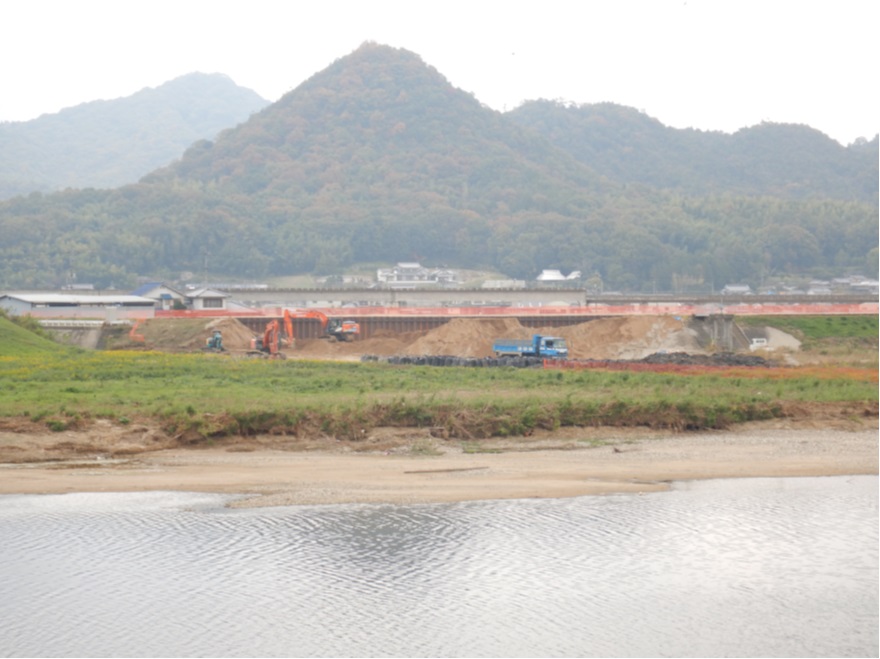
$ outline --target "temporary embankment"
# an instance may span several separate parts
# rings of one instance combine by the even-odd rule
[[[799,301],[794,303],[730,303],[692,304],[671,302],[632,304],[591,304],[580,306],[508,307],[362,307],[326,308],[319,309],[331,318],[357,318],[361,327],[360,339],[369,338],[382,331],[399,333],[434,329],[456,318],[517,318],[525,327],[568,326],[606,317],[644,315],[668,315],[685,317],[780,315],[878,315],[878,302],[842,303],[822,302],[812,303]],[[156,311],[156,318],[199,318],[234,317],[256,332],[262,332],[267,322],[283,317],[283,307],[269,307],[244,311]],[[295,336],[305,339],[316,338],[322,333],[318,321],[313,319],[294,319]]]

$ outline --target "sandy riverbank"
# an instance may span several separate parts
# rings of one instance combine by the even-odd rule
[[[668,434],[645,431],[618,432],[612,429],[578,429],[562,437],[540,438],[525,442],[481,445],[482,453],[458,444],[444,444],[427,451],[351,453],[328,450],[304,451],[278,450],[254,443],[201,448],[160,450],[120,459],[106,459],[98,456],[56,463],[0,464],[0,490],[1,494],[168,490],[231,493],[249,495],[236,506],[259,506],[364,502],[375,503],[419,503],[508,498],[560,497],[663,490],[673,481],[718,478],[818,476],[878,473],[878,431],[874,427],[854,430],[776,428],[756,425],[731,431],[691,434]]]

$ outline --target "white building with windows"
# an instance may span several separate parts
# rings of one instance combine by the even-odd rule
[[[231,296],[225,293],[208,288],[200,288],[186,292],[186,296],[189,308],[195,311],[208,310],[225,310],[227,307],[227,301]]]
[[[416,262],[402,262],[391,268],[377,270],[377,281],[381,284],[393,288],[415,288],[419,286],[429,286],[433,285],[452,286],[457,283],[457,272],[447,269],[432,269],[424,267]]]

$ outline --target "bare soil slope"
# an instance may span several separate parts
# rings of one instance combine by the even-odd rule
[[[534,334],[561,336],[567,339],[571,357],[575,359],[639,359],[658,352],[686,352],[694,354],[704,353],[685,320],[669,316],[631,316],[597,319],[571,326],[533,328],[525,327],[515,318],[473,319],[457,318],[431,331],[397,333],[381,331],[367,338],[349,342],[338,342],[332,339],[298,339],[292,348],[283,349],[288,358],[356,360],[365,354],[382,356],[403,355],[448,355],[479,358],[492,356],[492,343],[499,338],[528,339]],[[216,328],[222,332],[224,346],[231,354],[248,352],[254,333],[234,317],[207,321],[199,319],[153,319],[142,324],[138,330],[145,338],[145,346],[149,349],[172,352],[188,352],[200,350]]]
[[[224,347],[231,351],[247,351],[255,334],[235,318],[203,319],[156,319],[148,320],[140,324],[136,330],[144,337],[144,346],[148,349],[164,352],[192,352],[201,350],[206,344],[206,340],[218,329],[222,332]]]
[[[627,316],[622,317],[598,319],[566,328],[560,328],[553,331],[567,339],[571,357],[575,359],[639,359],[658,352],[686,352],[694,354],[701,354],[705,353],[698,343],[694,334],[688,327],[685,320],[670,316]]]
[[[290,355],[305,358],[349,358],[367,354],[383,356],[400,355],[448,355],[479,358],[493,356],[492,345],[496,338],[528,339],[534,334],[562,336],[567,339],[571,357],[575,359],[637,359],[662,351],[675,352],[704,353],[685,321],[668,316],[651,317],[624,317],[599,319],[571,326],[534,328],[524,327],[516,318],[480,319],[455,319],[433,330],[403,334],[384,334],[346,344],[329,341],[299,341]]]

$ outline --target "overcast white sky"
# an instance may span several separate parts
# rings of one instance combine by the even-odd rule
[[[0,121],[23,121],[91,100],[119,98],[191,72],[222,73],[272,101],[368,40],[414,51],[449,80],[495,110],[510,110],[524,100],[543,98],[588,103],[608,101],[637,108],[667,125],[730,132],[765,121],[808,124],[846,145],[861,136],[871,139],[880,129],[877,84],[877,2],[873,0],[546,0],[527,2],[519,0],[337,0],[286,1],[269,0],[0,0]]]

